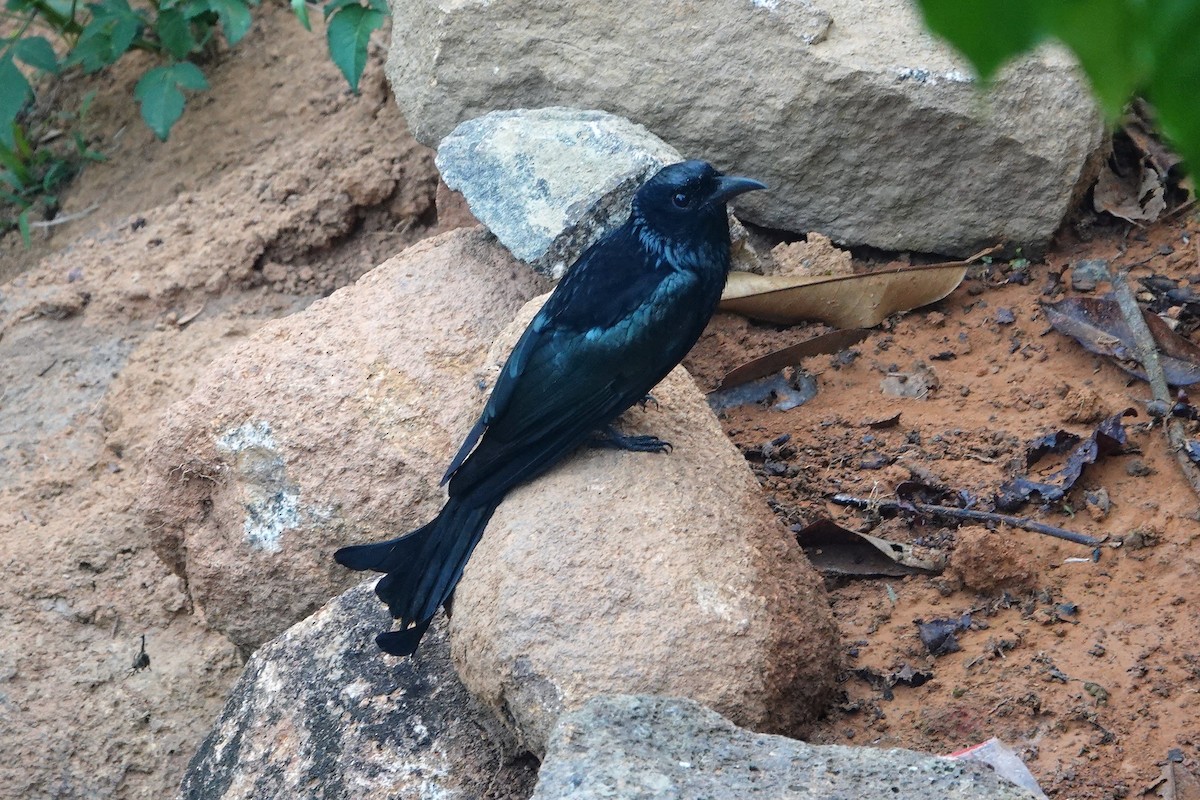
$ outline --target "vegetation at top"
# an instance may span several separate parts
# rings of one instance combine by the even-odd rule
[[[1075,53],[1109,119],[1115,121],[1133,95],[1144,96],[1155,108],[1159,124],[1194,175],[1200,160],[1200,0],[917,0],[929,28],[952,44],[969,59],[982,78],[989,81],[1006,61],[1049,40],[1059,40]]]
[[[248,33],[257,0],[133,0],[94,0],[7,0],[0,14],[0,156],[0,202],[16,209],[16,219],[6,220],[0,211],[0,226],[17,226],[28,240],[30,211],[40,202],[51,215],[57,208],[56,190],[72,176],[82,161],[103,158],[86,147],[75,124],[84,114],[60,112],[50,121],[31,113],[41,79],[75,69],[90,75],[111,66],[131,51],[139,50],[154,54],[155,60],[133,88],[144,122],[163,141],[183,113],[189,93],[209,88],[202,66],[212,52],[218,36],[233,47]],[[329,54],[355,92],[365,65],[369,35],[381,26],[388,11],[384,0],[329,0],[323,8]],[[290,0],[293,13],[311,31],[306,0]],[[72,128],[72,150],[47,146],[61,137],[61,127]]]

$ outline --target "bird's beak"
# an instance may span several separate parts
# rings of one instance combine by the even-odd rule
[[[758,190],[767,190],[767,186],[761,182],[748,178],[733,176],[723,176],[717,179],[718,188],[713,197],[715,201],[724,203],[737,196],[747,192]]]

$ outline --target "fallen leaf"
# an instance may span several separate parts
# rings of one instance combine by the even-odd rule
[[[866,427],[875,430],[889,429],[898,425],[902,412],[898,412],[889,417],[864,423]]]
[[[1181,162],[1181,158],[1168,147],[1161,139],[1153,111],[1141,98],[1133,101],[1121,124],[1121,131],[1126,135],[1141,154],[1148,160],[1152,167],[1165,176]]]
[[[970,263],[998,249],[991,248],[965,261],[934,265],[898,268],[845,276],[803,276],[789,275],[767,276],[744,272],[731,272],[721,300],[721,309],[780,324],[793,324],[806,320],[819,320],[839,328],[868,328],[877,325],[893,313],[906,311],[935,302],[947,296],[960,284]]]
[[[725,389],[773,374],[787,367],[796,365],[806,358],[816,355],[837,353],[863,340],[869,335],[870,331],[865,329],[849,329],[832,331],[775,351],[745,363],[730,371],[720,382],[719,388]]]
[[[900,670],[886,675],[869,667],[864,667],[851,670],[853,674],[867,682],[872,688],[880,692],[883,700],[894,700],[893,687],[900,685],[912,687],[920,687],[934,678],[933,672],[915,670],[906,663]]]
[[[1180,763],[1169,759],[1163,766],[1160,779],[1143,793],[1143,796],[1154,790],[1162,800],[1200,800],[1200,781]]]
[[[912,546],[848,530],[827,518],[813,523],[796,533],[797,539],[812,563],[822,574],[852,577],[898,577],[914,574],[943,572],[944,564],[918,557]]]
[[[1048,320],[1055,330],[1072,337],[1090,352],[1114,358],[1123,370],[1145,381],[1147,376],[1137,361],[1133,336],[1116,300],[1077,297],[1065,299],[1055,304],[1041,304]],[[1186,386],[1200,382],[1200,347],[1174,332],[1161,318],[1143,309],[1143,315],[1160,352],[1160,360],[1167,382],[1175,386]]]
[[[1021,476],[1002,484],[995,499],[995,508],[1007,512],[1016,510],[1027,503],[1036,495],[1044,502],[1056,502],[1063,499],[1080,478],[1086,466],[1095,462],[1100,456],[1116,452],[1126,444],[1127,435],[1121,420],[1126,416],[1136,416],[1136,410],[1129,408],[1102,421],[1089,437],[1080,441],[1068,455],[1064,466],[1040,481]],[[1044,453],[1058,450],[1057,443],[1069,441],[1073,434],[1059,434],[1042,436],[1032,444],[1027,455],[1027,465],[1032,466]]]
[[[1102,170],[1094,189],[1093,200],[1095,210],[1107,213],[1130,222],[1152,222],[1158,219],[1166,209],[1164,176],[1152,168],[1147,168],[1142,162],[1131,165],[1125,174],[1119,174],[1106,164]]]
[[[932,655],[938,656],[956,652],[962,649],[957,640],[956,634],[969,628],[971,624],[971,617],[970,613],[964,613],[961,617],[957,618],[936,619],[928,621],[919,620],[915,621],[921,642]]]

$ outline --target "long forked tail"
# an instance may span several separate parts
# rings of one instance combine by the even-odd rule
[[[412,655],[438,608],[452,595],[470,556],[498,504],[469,505],[462,500],[452,498],[432,522],[404,536],[378,543],[352,546],[339,549],[334,555],[338,563],[352,570],[370,570],[387,573],[376,585],[375,592],[387,605],[392,616],[401,621],[401,629],[380,634],[375,640],[381,649],[393,655]]]

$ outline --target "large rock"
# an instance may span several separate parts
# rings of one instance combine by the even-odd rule
[[[578,711],[564,716],[555,730],[540,773],[533,800],[628,800],[669,797],[673,800],[707,800],[711,798],[814,800],[841,798],[868,800],[1034,800],[1036,796],[998,776],[986,766],[903,750],[811,745],[779,736],[759,735],[743,730],[713,711],[691,701],[664,697],[597,697]]]
[[[598,693],[642,693],[687,696],[712,706],[744,725],[760,730],[798,734],[833,699],[838,649],[836,630],[820,580],[793,539],[770,512],[745,461],[726,436],[687,372],[678,367],[653,392],[658,403],[626,413],[620,424],[631,431],[654,434],[674,444],[670,455],[584,449],[533,483],[510,492],[493,517],[456,593],[451,637],[456,666],[471,691],[513,722],[526,746],[539,755],[558,716]],[[492,349],[492,378],[539,303],[531,302]]]
[[[393,28],[387,74],[399,104],[418,138],[434,147],[459,123],[493,110],[553,106],[603,109],[640,123],[684,153],[765,181],[773,191],[749,196],[740,207],[749,221],[798,232],[820,231],[842,244],[962,255],[998,241],[1035,249],[1046,243],[1092,174],[1093,155],[1104,138],[1101,117],[1069,57],[1050,48],[1006,70],[983,96],[964,63],[924,31],[907,0],[781,0],[735,3],[701,0],[680,7],[647,0],[619,3],[533,4],[516,0],[414,0],[392,3]]]
[[[518,800],[529,797],[535,773],[528,760],[514,760],[515,744],[502,728],[464,689],[451,666],[444,624],[436,623],[425,637],[420,652],[412,659],[383,658],[369,642],[386,617],[368,581],[355,587],[256,652],[245,667],[218,721],[190,761],[179,792],[182,800],[262,800],[266,798],[354,798],[358,800],[422,800],[426,798]]]
[[[208,623],[247,651],[276,635],[349,585],[353,578],[330,557],[336,546],[397,534],[427,522],[443,504],[439,478],[461,437],[459,418],[464,408],[476,408],[479,395],[470,378],[494,336],[540,285],[540,279],[510,257],[482,228],[451,232],[416,245],[371,271],[357,282],[300,313],[264,326],[254,337],[211,366],[192,394],[167,412],[156,447],[150,452],[143,504],[156,551],[181,576]]]
[[[641,126],[609,113],[565,108],[548,108],[529,110],[499,111],[460,124],[439,146],[436,163],[447,186],[462,193],[475,216],[516,256],[550,278],[559,279],[586,248],[629,217],[631,201],[638,188],[662,167],[684,160],[679,152]],[[747,242],[745,230],[730,214],[735,268],[758,270],[757,256]]]

